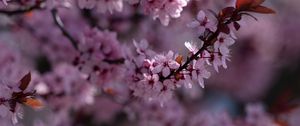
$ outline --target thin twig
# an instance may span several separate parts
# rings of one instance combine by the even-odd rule
[[[78,50],[78,45],[77,45],[78,43],[71,35],[64,27],[64,25],[59,15],[58,14],[58,10],[54,8],[54,9],[51,10],[52,16],[54,21],[56,25],[61,31],[66,38],[70,41],[73,47],[77,50]]]
[[[15,10],[10,10],[0,9],[0,14],[4,14],[10,16],[16,15],[20,15],[25,13],[30,12],[34,10],[37,10],[42,9],[41,4],[37,4],[33,6],[32,6],[19,9]]]
[[[120,59],[115,59],[111,60],[109,59],[105,59],[102,61],[112,64],[124,64],[125,60],[124,58],[118,58]]]
[[[204,40],[204,45],[193,55],[191,57],[187,58],[186,62],[176,70],[171,72],[167,77],[161,79],[161,81],[168,79],[172,76],[177,74],[179,73],[183,70],[187,68],[190,63],[194,60],[198,58],[198,54],[199,56],[203,51],[207,49],[207,47],[214,43],[214,41],[219,35],[221,33],[220,28],[219,26],[222,25],[227,25],[231,23],[232,22],[232,18],[231,17],[228,21],[224,22],[221,23],[223,24],[218,24],[218,29],[209,37],[208,38],[205,42]]]

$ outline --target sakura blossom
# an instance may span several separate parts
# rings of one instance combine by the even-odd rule
[[[209,29],[211,31],[215,31],[216,29],[216,24],[207,17],[204,11],[200,10],[202,11],[199,11],[195,20],[187,24],[188,27],[197,29],[198,34],[200,34],[204,33],[206,29]]]
[[[3,0],[0,10],[0,125],[7,126],[100,126],[232,126],[293,126],[298,124],[297,120],[299,113],[298,76],[300,72],[299,64],[298,37],[299,16],[300,10],[295,6],[300,2],[293,1],[287,2],[283,1],[247,0],[203,1],[179,0],[23,0],[17,1]]]
[[[161,72],[163,77],[167,77],[170,73],[172,69],[173,70],[178,69],[180,65],[174,60],[174,53],[171,51],[169,51],[165,56],[163,55],[157,55],[155,58],[156,63],[157,65],[153,68],[152,72],[155,73],[159,73]]]
[[[235,40],[230,36],[225,34],[220,34],[217,41],[214,43],[214,48],[215,50],[219,50],[221,54],[221,55],[226,56],[228,55],[229,51],[228,47],[234,44]]]

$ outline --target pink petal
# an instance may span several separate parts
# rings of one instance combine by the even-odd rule
[[[204,12],[204,10],[203,12],[202,10],[198,12],[197,16],[197,20],[202,21],[204,20],[206,16]]]
[[[170,73],[170,69],[168,67],[164,67],[162,71],[162,75],[165,77],[167,77]]]
[[[192,22],[187,24],[187,27],[191,28],[195,28],[201,25],[200,24],[198,21],[194,21]]]
[[[202,78],[198,78],[198,82],[201,87],[204,88],[204,80]]]
[[[155,75],[156,74],[162,71],[163,67],[163,66],[164,65],[160,64],[156,66],[155,66],[152,71]]]
[[[170,61],[168,64],[171,69],[175,69],[179,68],[180,64],[175,61]]]

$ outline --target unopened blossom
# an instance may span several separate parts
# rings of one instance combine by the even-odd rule
[[[170,51],[165,55],[158,55],[155,57],[155,61],[157,64],[153,69],[153,73],[159,73],[161,72],[163,76],[164,77],[166,77],[171,73],[171,69],[172,70],[179,68],[180,64],[176,62],[174,57],[174,52]]]
[[[197,29],[198,34],[200,34],[204,33],[206,29],[210,30],[211,31],[215,31],[216,29],[216,24],[209,19],[206,15],[204,11],[200,10],[202,11],[199,11],[195,20],[189,23],[188,24],[187,26],[191,28],[193,28]]]

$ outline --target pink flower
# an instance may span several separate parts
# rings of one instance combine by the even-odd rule
[[[163,82],[163,87],[158,97],[159,102],[160,100],[161,105],[162,105],[172,98],[173,92],[175,89],[176,88],[174,82],[172,80],[168,79]]]
[[[174,58],[174,53],[171,51],[170,51],[165,55],[157,55],[155,58],[156,63],[158,63],[158,65],[153,68],[152,72],[154,73],[158,73],[162,72],[162,74],[165,78],[166,77],[171,73],[171,69],[172,70],[179,68],[180,64],[175,61]]]
[[[120,72],[122,72],[123,68],[122,65],[120,65],[110,64],[109,62],[105,62],[105,60],[115,60],[124,58],[123,53],[123,49],[118,40],[117,39],[117,34],[113,32],[105,31],[101,31],[97,29],[89,29],[82,35],[81,40],[79,45],[80,55],[75,58],[73,62],[73,64],[77,66],[80,70],[82,72],[86,74],[87,74],[88,78],[91,82],[96,84],[99,85],[112,81],[110,77],[114,76]],[[121,76],[117,77],[121,78]],[[116,78],[113,80],[117,80]]]
[[[197,28],[198,34],[200,34],[204,33],[206,29],[208,29],[212,31],[215,31],[216,29],[216,24],[208,19],[209,18],[205,15],[204,11],[200,10],[202,11],[199,11],[195,20],[190,23],[187,24],[188,27],[193,28]]]
[[[203,80],[204,78],[207,79],[210,77],[210,72],[207,71],[205,67],[205,60],[200,59],[198,60],[194,63],[194,69],[191,73],[192,78],[193,80],[198,82],[201,87],[204,88],[204,80]]]
[[[153,16],[153,19],[157,19],[158,18],[163,25],[167,26],[169,23],[171,18],[176,18],[180,17],[181,13],[183,9],[187,4],[188,0],[170,0],[172,1],[166,0],[142,0],[141,3],[142,8],[144,9],[145,13],[149,14]]]
[[[142,39],[139,43],[134,40],[133,43],[136,49],[136,51],[139,55],[148,56],[153,56],[155,54],[152,50],[148,49],[149,47],[148,41],[144,39]]]
[[[159,80],[159,76],[156,74],[151,75],[149,74],[144,74],[144,79],[139,82],[132,88],[134,91],[134,95],[138,97],[141,97],[147,100],[152,100],[158,96],[159,94],[159,93],[163,87],[162,83]]]
[[[182,11],[184,6],[185,7],[187,5],[187,1],[185,0],[166,0],[166,4],[165,2],[161,9],[157,12],[156,16],[154,16],[154,19],[159,18],[162,24],[166,26],[169,24],[171,16],[172,18],[176,18],[180,17],[181,14],[180,14]]]
[[[229,51],[228,47],[232,45],[233,43],[234,45],[235,40],[233,38],[232,39],[230,35],[227,35],[223,33],[221,33],[218,37],[217,41],[214,43],[214,48],[219,50],[222,55],[228,55]]]
[[[218,67],[221,66],[226,69],[227,68],[226,61],[227,60],[229,60],[229,57],[227,56],[223,56],[222,54],[218,53],[218,50],[215,50],[216,53],[213,53],[211,56],[211,61],[215,70],[218,72],[219,72],[219,71]]]
[[[215,70],[218,72],[218,67],[221,66],[226,69],[227,68],[226,61],[227,59],[228,61],[230,56],[229,54],[230,50],[227,48],[230,46],[235,42],[233,38],[230,38],[232,37],[223,33],[221,33],[218,37],[217,41],[214,44],[214,53],[212,55],[212,62]]]
[[[99,0],[97,4],[97,11],[101,12],[102,13],[106,13],[104,12],[109,11],[110,13],[114,13],[112,12],[115,11],[121,12],[123,8],[123,0]]]
[[[184,44],[187,49],[193,54],[195,54],[199,49],[197,46],[197,44],[192,42],[185,42]],[[202,47],[203,43],[202,41],[201,46],[198,47]]]

